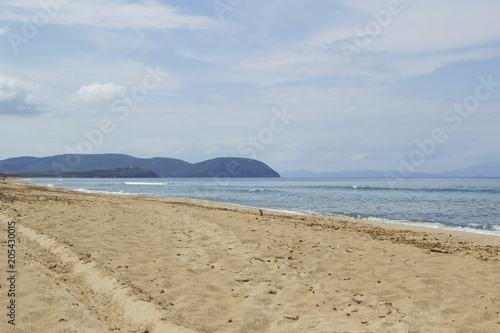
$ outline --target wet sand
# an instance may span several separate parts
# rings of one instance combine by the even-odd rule
[[[294,215],[237,207],[199,200],[89,194],[11,182],[0,183],[1,301],[0,331],[5,332],[433,332],[500,332],[500,237],[464,233],[310,215]],[[7,323],[8,302],[7,259],[8,222],[15,222],[16,252],[16,327]]]

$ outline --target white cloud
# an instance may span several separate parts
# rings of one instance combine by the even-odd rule
[[[311,33],[309,37],[294,44],[289,44],[277,51],[273,50],[269,53],[240,61],[236,68],[247,71],[248,75],[243,76],[246,80],[265,85],[288,81],[326,77],[337,77],[344,78],[369,76],[376,80],[385,81],[393,78],[425,75],[445,66],[465,61],[491,59],[499,56],[500,51],[488,44],[500,40],[500,23],[495,14],[500,11],[499,1],[485,0],[473,3],[444,0],[438,3],[428,0],[416,2],[402,1],[398,11],[377,20],[374,13],[389,13],[388,1],[358,1],[355,5],[342,1],[343,9],[352,19],[332,23],[330,28],[324,27]],[[379,34],[369,37],[369,42],[360,47],[355,41],[360,41],[358,33],[365,30],[368,23],[378,25],[380,29]],[[353,52],[347,60],[340,46],[355,46],[358,51]],[[385,19],[387,23],[381,24],[380,19]]]
[[[484,49],[474,49],[463,51],[439,52],[417,56],[404,56],[392,59],[391,64],[391,69],[401,77],[408,77],[429,74],[442,67],[456,63],[474,60],[483,60],[495,58],[500,56],[500,50],[486,48]]]
[[[26,82],[17,78],[9,77],[0,75],[0,115],[23,115],[40,113],[39,105],[40,101],[37,95],[39,88],[35,85]]]
[[[122,86],[118,86],[112,83],[108,83],[104,84],[94,84],[82,86],[76,94],[76,100],[81,101],[85,103],[93,103],[110,102],[114,99],[119,97],[125,92],[126,88]]]
[[[387,1],[378,3],[376,7],[373,2],[361,1],[354,5],[344,2],[345,6],[353,7],[365,14],[362,19],[354,20],[315,33],[307,40],[301,43],[301,48],[318,54],[327,51],[342,53],[342,48],[352,47],[358,51],[352,52],[350,62],[344,62],[344,66],[388,70],[395,76],[416,76],[430,73],[439,68],[458,62],[488,59],[498,56],[498,49],[489,48],[489,44],[500,40],[500,22],[495,14],[500,11],[500,5],[498,1],[486,0],[474,2],[460,2],[449,0],[439,1],[422,0],[417,2],[401,1],[400,12],[377,18],[374,13],[388,12]],[[379,25],[379,34],[371,35],[366,27]],[[359,31],[367,33],[364,38],[360,38]],[[380,20],[385,20],[382,25]]]
[[[96,0],[75,0],[68,2],[58,2],[48,10],[41,7],[37,1],[5,1],[0,19],[19,21],[26,17],[30,18],[37,13],[48,13],[50,17],[50,22],[69,26],[82,25],[103,28],[122,28],[145,29],[204,29],[220,25],[215,19],[205,16],[183,14],[178,9],[153,0],[144,0],[132,3],[124,0],[110,0],[105,2]]]
[[[4,26],[0,27],[0,36],[5,34],[9,32],[10,30],[11,29],[7,26]]]
[[[484,0],[471,2],[448,0],[443,0],[438,2],[430,0],[411,1],[405,0],[395,1],[401,5],[396,6],[397,10],[389,9],[389,0],[376,2],[375,1],[343,1],[343,6],[356,8],[357,12],[348,14],[350,19],[317,33],[305,44],[319,48],[324,48],[331,46],[340,41],[353,40],[362,32],[369,36],[374,37],[364,51],[369,52],[391,52],[399,54],[412,54],[441,51],[447,51],[483,45],[500,39],[500,22],[497,18],[497,14],[500,10],[500,2],[493,0]]]
[[[403,54],[412,54],[430,52],[455,50],[483,45],[500,39],[500,22],[497,14],[500,10],[500,2],[488,0],[471,2],[447,0],[438,2],[426,0],[415,2],[402,5],[402,12],[393,18],[387,27],[382,29],[381,37],[370,45],[370,50],[376,52],[393,52]]]
[[[252,81],[262,85],[268,85],[286,81],[291,81],[308,79],[327,76],[334,76],[341,75],[345,70],[345,60],[340,53],[315,52],[311,52],[299,50],[290,50],[244,60],[237,64],[237,68],[249,72],[244,76],[240,76],[235,80]]]
[[[304,43],[303,47],[307,49],[320,49],[328,49],[332,48],[332,46],[341,41],[346,41],[354,37],[352,28],[342,27],[340,28],[334,28],[322,31],[316,34]]]

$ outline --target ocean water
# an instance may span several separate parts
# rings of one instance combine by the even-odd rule
[[[340,216],[394,223],[414,225],[495,235],[500,236],[500,178],[462,178],[402,179],[396,183],[380,179],[297,179],[291,178],[269,179],[93,179],[26,179],[43,186],[57,187],[92,193],[109,193],[127,195],[146,195],[203,199],[238,205],[298,213],[304,212],[330,216]]]

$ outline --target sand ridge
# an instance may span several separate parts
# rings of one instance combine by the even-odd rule
[[[1,184],[0,189],[0,209],[10,218],[18,221],[18,234],[27,257],[22,260],[33,269],[19,268],[30,279],[59,287],[58,292],[67,295],[61,298],[53,289],[38,290],[40,297],[19,309],[19,332],[36,324],[43,329],[38,332],[145,332],[197,331],[206,332],[495,332],[500,329],[500,292],[496,285],[500,270],[500,237],[485,236],[308,215],[302,216],[276,213],[195,200],[86,194],[22,184]],[[39,312],[51,303],[50,316]]]

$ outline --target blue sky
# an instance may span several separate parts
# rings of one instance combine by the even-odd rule
[[[67,153],[123,153],[141,157],[165,156],[195,162],[220,156],[255,157],[279,171],[306,169],[317,171],[413,169],[422,172],[437,172],[500,160],[500,20],[500,2],[493,0],[465,1],[362,0],[358,1],[292,0],[255,1],[237,0],[163,1],[5,0],[0,5],[0,159],[19,156],[44,156]]]

